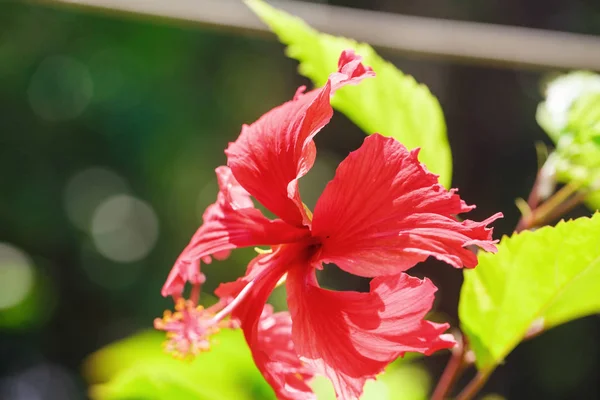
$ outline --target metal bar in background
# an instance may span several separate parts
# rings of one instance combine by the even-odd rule
[[[462,61],[470,63],[481,63],[507,67],[521,67],[600,70],[600,37],[588,35],[488,24],[417,17],[295,1],[267,0],[273,5],[300,17],[318,30],[332,34],[346,36],[397,53],[408,53]],[[125,13],[195,23],[202,26],[217,27],[253,34],[264,34],[270,30],[239,0],[32,0],[37,3]]]

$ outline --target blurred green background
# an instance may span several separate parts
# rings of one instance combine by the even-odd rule
[[[251,38],[240,33],[117,15],[58,9],[3,0],[0,11],[0,399],[23,400],[83,399],[88,395],[87,378],[103,380],[102,371],[82,367],[87,356],[110,344],[149,327],[172,303],[158,293],[173,262],[199,224],[204,208],[215,200],[217,188],[213,168],[225,163],[224,148],[237,137],[242,123],[250,123],[272,107],[290,99],[298,85],[310,83],[296,74],[296,63],[283,56],[283,47],[272,38]],[[402,57],[382,52],[384,57],[431,88],[445,111],[454,161],[453,185],[467,202],[479,205],[469,218],[481,219],[501,210],[506,218],[496,223],[496,238],[511,231],[519,217],[513,199],[527,194],[536,172],[535,141],[550,143],[533,118],[544,80],[560,71],[530,71],[481,67],[436,60]],[[600,399],[597,371],[600,367],[600,319],[595,316],[562,326],[520,346],[494,375],[485,390],[513,399]],[[535,27],[600,35],[600,3],[594,0],[511,1],[347,1],[328,3],[416,15]],[[303,198],[311,208],[339,162],[362,142],[364,134],[339,113],[317,137],[318,162],[301,184]],[[211,364],[223,359],[231,371],[210,379],[222,388],[238,385],[249,398],[269,398],[269,391],[257,377],[247,353],[227,352],[226,348],[245,349],[238,336],[231,344],[225,339]],[[439,287],[436,317],[456,323],[456,309],[461,273],[430,260],[412,271],[415,276],[429,275]],[[210,293],[220,282],[232,280],[242,273],[253,251],[243,250],[204,269],[208,279],[203,291]],[[322,285],[339,289],[365,290],[369,282],[331,268],[327,268],[320,277]],[[417,362],[432,376],[418,378],[398,372],[390,382],[436,381],[448,355],[442,354]],[[271,300],[279,310],[285,306],[285,293],[278,289]],[[125,362],[118,347],[111,363]],[[133,348],[131,358],[145,354],[141,348]],[[248,382],[235,374],[249,370]],[[149,348],[161,350],[152,336]],[[585,209],[577,209],[571,216],[588,214]]]

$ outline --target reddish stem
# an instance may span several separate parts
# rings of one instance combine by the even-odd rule
[[[515,231],[517,233],[523,230],[530,228],[534,218],[533,212],[538,206],[540,201],[539,192],[539,187],[541,179],[541,168],[537,174],[528,198],[527,203],[528,206],[531,211],[531,215],[528,216],[522,215],[516,226]]]
[[[464,359],[466,347],[463,342],[461,337],[457,342],[458,342],[456,347],[452,349],[450,359],[445,368],[439,382],[434,391],[431,400],[442,400],[446,398],[447,394],[453,386],[456,381],[464,370],[466,366]]]
[[[480,371],[459,394],[456,398],[456,400],[469,400],[473,398],[481,389],[485,384],[491,374],[492,370],[487,371]]]

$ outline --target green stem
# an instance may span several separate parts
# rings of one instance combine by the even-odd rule
[[[570,204],[570,197],[575,194],[574,198],[578,197],[577,193],[581,186],[580,184],[569,183],[563,187],[542,204],[536,207],[531,207],[532,213],[526,216],[524,214],[519,221],[514,232],[518,232],[538,226],[549,221],[553,218],[557,218],[565,212],[563,208],[565,204]],[[535,195],[533,199],[531,194],[527,204],[536,204]],[[571,207],[577,206],[585,197],[583,194],[583,198],[579,200],[573,205]],[[534,189],[537,185],[537,181],[534,185]],[[560,213],[556,212],[561,209]],[[532,190],[532,194],[536,191]]]
[[[555,210],[559,207],[570,197],[574,194],[581,188],[580,184],[569,183],[563,187],[546,201],[534,210],[533,217],[532,226],[537,226],[542,222],[547,220],[548,215],[552,214]]]
[[[579,191],[574,195],[570,198],[566,200],[561,204],[557,206],[551,211],[545,215],[545,219],[537,221],[537,225],[543,225],[559,218],[577,206],[583,203],[588,194],[587,192]]]

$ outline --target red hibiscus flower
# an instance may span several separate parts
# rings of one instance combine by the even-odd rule
[[[488,251],[495,251],[490,223],[502,215],[497,214],[482,222],[459,221],[453,216],[473,209],[461,200],[454,190],[446,191],[418,160],[418,150],[409,151],[396,140],[376,134],[367,137],[362,146],[343,161],[317,203],[313,215],[302,203],[297,182],[313,165],[317,152],[312,138],[333,117],[329,99],[337,89],[375,75],[352,51],[344,51],[340,58],[338,71],[331,74],[325,86],[306,93],[302,87],[292,100],[268,112],[253,124],[243,127],[239,138],[226,149],[227,165],[216,169],[220,190],[217,201],[206,210],[202,224],[176,262],[161,292],[176,299],[176,312],[156,321],[157,328],[167,331],[167,348],[180,356],[193,355],[209,348],[209,335],[222,327],[242,327],[257,366],[280,399],[315,399],[307,381],[317,373],[331,379],[339,399],[357,399],[362,392],[365,381],[376,376],[392,361],[407,352],[431,353],[455,345],[452,336],[444,333],[449,326],[424,320],[432,305],[436,288],[430,281],[411,277],[402,272],[431,256],[458,268],[476,266],[477,258],[466,246],[476,245]],[[246,275],[234,282],[223,284],[215,291],[221,301],[207,310],[197,306],[200,286],[204,280],[199,263],[227,257],[232,248],[261,245],[272,246],[250,262]],[[314,271],[332,262],[347,272],[372,279],[368,293],[330,291],[319,287]],[[285,280],[290,312],[273,313],[266,300],[275,286]],[[254,207],[251,195],[279,218],[271,221]],[[186,282],[193,286],[189,301],[181,298]]]

